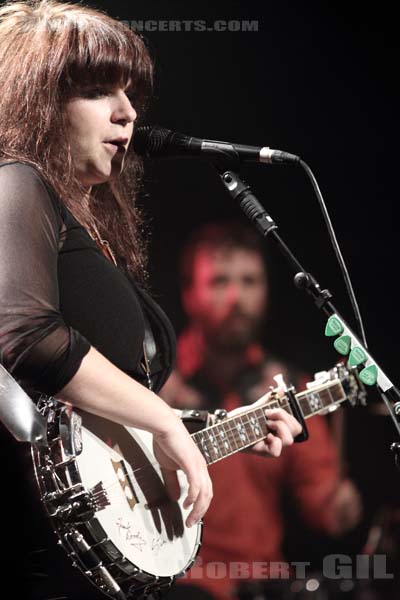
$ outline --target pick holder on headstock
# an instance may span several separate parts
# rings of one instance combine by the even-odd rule
[[[234,200],[238,202],[239,206],[246,216],[264,237],[270,236],[277,244],[281,252],[295,271],[294,283],[297,288],[306,292],[313,300],[318,309],[323,311],[328,318],[325,333],[328,337],[335,336],[334,346],[337,352],[344,356],[348,356],[348,364],[359,368],[359,378],[367,386],[375,386],[385,403],[400,438],[400,393],[358,338],[337,311],[331,301],[332,295],[328,289],[322,289],[314,277],[305,270],[277,232],[278,227],[274,220],[257,199],[249,186],[242,181],[238,175],[240,164],[239,156],[232,153],[215,153],[209,158],[219,173],[224,186]],[[319,192],[318,187],[307,164],[297,157],[293,158],[304,168],[311,179],[315,190]],[[400,460],[400,443],[395,443],[390,447],[396,455],[396,465]]]
[[[359,378],[365,385],[370,386],[375,385],[377,382],[383,391],[389,389],[392,384],[376,363],[369,353],[338,314],[331,314],[326,324],[325,331],[325,336],[330,337],[336,337],[333,345],[337,352],[343,356],[348,356],[348,365],[351,367],[359,367]]]
[[[338,314],[332,314],[327,321],[325,329],[325,336],[330,337],[336,337],[333,345],[338,353],[344,356],[348,356],[348,365],[359,369],[358,375],[360,379],[365,385],[370,386],[377,384],[378,388],[397,429],[399,432],[400,420],[400,403],[391,390],[391,385],[398,394],[398,392],[382,370],[369,353]],[[391,448],[395,455],[396,466],[400,469],[400,443],[392,443]],[[389,393],[395,401],[393,411],[390,403]]]

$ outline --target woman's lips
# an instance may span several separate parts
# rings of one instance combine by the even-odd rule
[[[118,153],[119,152],[125,153],[125,148],[122,144],[118,144],[110,142],[103,142],[104,145],[114,154]]]

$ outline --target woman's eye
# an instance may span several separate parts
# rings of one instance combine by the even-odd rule
[[[97,88],[92,88],[88,90],[83,91],[82,96],[86,98],[91,99],[99,98],[105,96],[109,94],[109,92],[106,88],[100,87],[95,87]]]
[[[111,95],[117,92],[113,89],[111,89],[104,86],[98,86],[89,89],[85,89],[81,92],[80,96],[87,99],[96,99]],[[125,91],[126,96],[131,104],[134,105],[136,101],[136,96],[135,91],[131,90],[129,91]]]

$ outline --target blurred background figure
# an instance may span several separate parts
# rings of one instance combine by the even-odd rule
[[[275,462],[243,451],[210,467],[214,488],[214,497],[206,519],[199,562],[169,597],[213,598],[224,600],[238,597],[241,586],[243,598],[260,597],[257,579],[288,578],[287,565],[271,564],[286,560],[311,561],[316,557],[308,536],[312,530],[332,540],[353,529],[359,523],[362,511],[360,495],[351,481],[342,476],[339,454],[325,417],[315,416],[307,422],[310,438],[307,442],[293,445]],[[269,287],[262,240],[258,233],[240,222],[204,225],[193,234],[183,251],[181,263],[182,289],[182,304],[188,319],[187,327],[178,340],[177,369],[161,392],[162,397],[175,407],[231,410],[254,401],[276,385],[272,376],[282,372],[286,383],[293,383],[299,392],[310,379],[294,365],[286,364],[264,349],[260,341],[263,336],[268,304]],[[285,536],[288,510],[299,536]],[[259,562],[268,563],[268,569],[260,576],[255,565]],[[254,591],[245,584],[253,582]]]

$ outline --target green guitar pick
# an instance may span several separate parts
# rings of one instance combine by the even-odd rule
[[[373,385],[376,383],[378,374],[378,370],[376,366],[373,364],[363,369],[359,374],[360,379],[364,384],[369,385]]]
[[[339,320],[335,315],[332,315],[328,320],[326,325],[325,332],[325,336],[331,337],[334,336],[341,334],[344,330],[343,326]]]
[[[367,360],[367,356],[363,349],[361,347],[355,346],[351,351],[349,358],[349,365],[352,366],[356,366],[366,361]]]
[[[346,335],[342,335],[334,341],[334,346],[338,353],[345,356],[349,353],[351,344],[351,340],[350,336]]]

